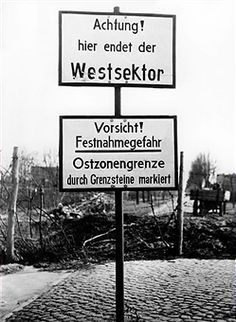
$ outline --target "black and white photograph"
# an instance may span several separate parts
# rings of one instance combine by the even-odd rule
[[[235,75],[236,5],[234,0],[102,0],[0,0],[1,80],[0,99],[0,321],[7,322],[129,322],[191,322],[236,322],[236,280],[235,269],[236,247],[236,122]]]

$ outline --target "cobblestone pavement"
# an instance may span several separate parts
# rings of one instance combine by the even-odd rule
[[[231,260],[212,260],[179,259],[171,261],[133,261],[125,263],[125,296],[126,308],[125,321],[185,321],[202,321],[231,322],[236,321],[235,284],[235,262]],[[5,321],[12,322],[42,321],[49,322],[64,321],[68,322],[79,321],[85,322],[94,321],[115,321],[115,262],[94,266],[89,269],[78,270],[60,283],[49,290],[21,310],[14,314]]]

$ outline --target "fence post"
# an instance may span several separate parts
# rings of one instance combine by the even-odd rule
[[[180,161],[179,180],[178,198],[177,213],[177,252],[179,256],[181,256],[183,252],[183,152],[180,152]]]
[[[136,191],[136,203],[138,206],[139,202],[139,191],[140,190]]]
[[[7,262],[10,263],[14,261],[14,236],[16,208],[18,191],[19,183],[19,164],[18,147],[14,147],[13,151],[12,166],[12,186],[10,194],[10,200],[8,210],[8,216],[7,237]]]
[[[39,223],[39,237],[41,250],[43,248],[43,244],[42,227],[42,220],[43,204],[44,194],[44,190],[42,186],[40,186],[40,206]]]

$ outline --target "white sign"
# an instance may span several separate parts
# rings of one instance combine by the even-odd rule
[[[61,11],[59,14],[59,85],[80,85],[137,86],[160,87],[175,87],[175,15],[127,14],[80,12],[68,12]]]
[[[131,190],[143,188],[148,189],[177,189],[177,153],[176,120],[176,116],[154,117],[127,117],[123,118],[103,117],[92,117],[60,116],[60,191],[76,191],[85,189],[94,190],[107,190],[117,188]]]

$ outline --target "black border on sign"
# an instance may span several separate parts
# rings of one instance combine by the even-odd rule
[[[162,190],[178,190],[178,154],[177,149],[178,151],[177,142],[177,116],[164,115],[158,116],[140,115],[130,116],[132,115],[126,116],[123,115],[119,117],[115,117],[114,115],[105,115],[99,116],[97,115],[91,116],[62,115],[64,116],[59,116],[59,192],[69,192],[92,191],[113,191],[117,190],[126,191],[134,191],[143,190],[148,191],[157,190],[161,191]],[[173,119],[174,141],[174,165],[175,183],[175,187],[153,187],[149,188],[140,186],[139,188],[125,187],[119,187],[97,188],[90,188],[92,187],[84,188],[63,188],[63,120],[66,119],[108,119],[106,118],[113,119],[138,119],[136,118],[143,119]]]
[[[172,47],[172,65],[173,69],[172,84],[158,84],[154,85],[150,84],[146,84],[112,83],[101,83],[91,82],[87,83],[81,82],[63,82],[62,79],[62,14],[70,14],[105,15],[118,15],[117,13],[111,12],[94,12],[72,11],[59,11],[59,54],[58,77],[58,85],[61,86],[106,86],[111,87],[115,86],[130,87],[139,87],[162,88],[176,88],[176,15],[161,14],[127,13],[119,13],[119,15],[126,16],[154,17],[164,17],[173,19],[173,27],[172,34],[173,32]]]

